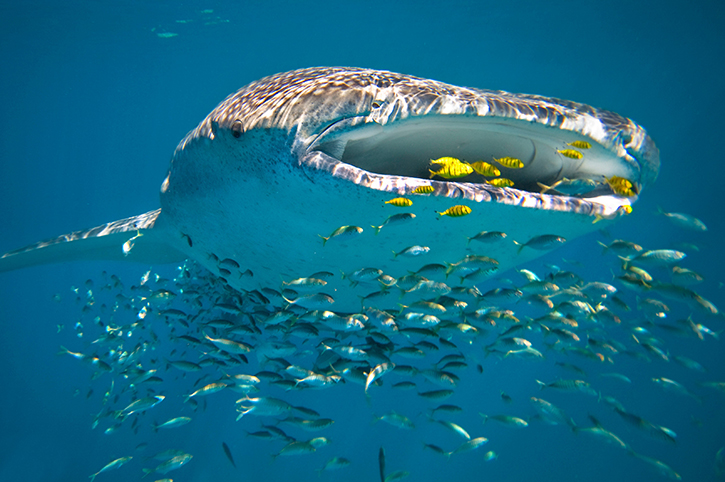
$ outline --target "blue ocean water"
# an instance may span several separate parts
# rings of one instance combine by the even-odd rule
[[[686,7],[681,2],[379,2],[27,2],[0,4],[0,206],[0,253],[62,233],[149,211],[158,206],[158,190],[177,142],[229,93],[264,75],[314,65],[352,65],[402,72],[455,84],[570,99],[617,112],[645,126],[661,151],[662,166],[658,182],[646,191],[632,213],[605,233],[594,233],[526,266],[538,272],[564,258],[584,261],[575,271],[588,278],[611,282],[611,258],[604,258],[596,241],[623,238],[650,248],[669,248],[679,242],[693,243],[684,266],[702,273],[706,280],[696,291],[723,307],[723,196],[721,160],[725,31],[722,1],[698,2]],[[409,470],[409,480],[467,479],[472,480],[653,480],[657,475],[650,465],[616,447],[564,427],[532,422],[526,429],[515,430],[490,422],[482,426],[478,412],[534,416],[529,397],[541,396],[563,408],[581,425],[590,426],[586,415],[593,414],[637,452],[668,464],[687,481],[719,480],[714,468],[716,451],[725,445],[725,395],[698,383],[725,380],[723,342],[661,333],[669,352],[694,358],[709,370],[703,374],[656,359],[646,362],[621,356],[607,370],[573,357],[571,362],[591,370],[627,373],[633,384],[597,376],[589,380],[596,389],[621,401],[630,411],[678,433],[676,445],[654,440],[628,425],[604,403],[580,394],[540,391],[535,382],[574,377],[548,361],[481,359],[482,373],[470,366],[449,402],[465,406],[465,413],[450,418],[490,442],[480,450],[446,459],[423,447],[423,441],[453,450],[461,439],[425,418],[431,404],[412,393],[381,389],[369,406],[359,386],[350,383],[327,390],[272,393],[337,421],[324,433],[333,443],[311,455],[271,458],[284,444],[251,438],[245,432],[259,430],[260,420],[246,417],[235,423],[234,392],[211,394],[195,412],[181,402],[193,381],[173,372],[163,373],[165,402],[140,418],[137,435],[128,425],[104,435],[108,420],[91,429],[94,416],[106,409],[101,400],[109,387],[109,374],[91,381],[92,369],[69,356],[56,356],[61,344],[72,351],[93,351],[92,340],[78,337],[74,325],[80,320],[93,332],[70,288],[101,279],[103,270],[133,284],[149,267],[104,263],[78,262],[0,274],[0,367],[0,480],[84,480],[116,457],[135,456],[122,468],[98,475],[97,481],[134,480],[158,462],[143,459],[167,448],[178,448],[195,455],[189,465],[167,475],[178,481],[231,480],[316,480],[318,469],[333,455],[351,459],[350,467],[321,475],[320,480],[378,480],[378,448],[386,448],[388,471]],[[658,208],[695,215],[709,225],[706,234],[679,229],[654,212]],[[404,431],[372,419],[395,408],[414,418],[417,430]],[[703,400],[665,392],[650,379],[665,376],[681,382]],[[194,417],[190,425],[153,433],[150,425],[182,414]],[[694,313],[694,319],[720,333],[723,319]],[[226,459],[221,442],[231,447],[237,469]],[[500,401],[501,389],[514,399],[512,406]],[[483,452],[498,452],[498,460],[484,461]],[[174,267],[154,267],[171,277]],[[671,315],[683,319],[688,313],[681,309]]]

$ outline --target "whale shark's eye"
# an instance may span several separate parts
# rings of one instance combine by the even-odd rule
[[[236,120],[232,125],[231,129],[233,137],[238,138],[240,138],[244,132],[244,128],[242,123],[240,120]]]

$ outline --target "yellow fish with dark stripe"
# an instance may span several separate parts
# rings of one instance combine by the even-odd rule
[[[582,141],[578,140],[568,143],[567,145],[577,148],[582,149],[589,149],[592,147],[590,143],[586,141]]]
[[[627,179],[617,176],[613,176],[605,179],[607,183],[615,194],[620,196],[629,197],[633,197],[638,194],[638,190],[634,184]]]
[[[434,192],[434,187],[429,185],[424,185],[426,186],[420,186],[415,188],[412,192],[415,194],[430,194]]]
[[[449,208],[442,212],[435,212],[442,216],[457,217],[461,217],[469,214],[473,211],[470,207],[463,205],[457,205]]]
[[[573,159],[582,159],[584,155],[580,152],[574,149],[564,149],[562,150],[557,150],[557,152],[566,157]]]
[[[512,180],[504,178],[496,178],[498,179],[493,179],[486,181],[487,183],[496,187],[504,188],[505,187],[511,187],[515,184]]]
[[[438,171],[429,170],[431,177],[438,176],[447,179],[452,179],[464,177],[474,172],[473,168],[469,164],[460,162],[460,161],[454,158],[442,158],[437,161],[444,159],[450,159],[450,162],[442,163],[442,167]],[[431,161],[436,164],[440,164],[436,161]]]
[[[491,164],[483,161],[478,161],[470,164],[474,171],[484,176],[491,177],[501,176],[500,170]]]
[[[494,161],[500,164],[505,167],[510,168],[519,169],[524,167],[524,163],[520,159],[509,157],[503,157],[498,159],[494,158]]]
[[[413,203],[411,200],[403,197],[400,197],[385,201],[385,204],[390,204],[397,207],[408,207],[412,205]]]

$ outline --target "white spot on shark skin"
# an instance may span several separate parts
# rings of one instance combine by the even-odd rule
[[[351,272],[370,266],[396,278],[422,267],[416,258],[391,260],[390,249],[415,245],[431,247],[424,264],[452,262],[468,254],[466,237],[483,230],[504,231],[513,239],[527,239],[550,232],[568,239],[590,232],[618,217],[633,200],[615,196],[603,180],[614,175],[631,180],[640,190],[655,181],[659,168],[659,151],[643,129],[627,118],[581,104],[535,96],[465,88],[396,73],[356,68],[310,68],[274,75],[252,83],[227,98],[178,144],[161,188],[161,209],[63,236],[7,253],[0,258],[0,271],[76,259],[104,259],[162,263],[192,258],[214,273],[220,274],[214,259],[233,259],[248,276],[229,276],[231,287],[248,290],[279,286],[280,278],[291,280],[319,272]],[[507,156],[521,158],[526,167],[501,175],[513,179],[514,188],[495,188],[477,174],[454,181],[429,180],[428,161],[447,155],[471,162]],[[319,238],[344,225],[379,226],[392,212],[383,202],[390,194],[415,196],[411,212],[417,216],[409,225],[383,230],[378,237],[370,227],[354,239],[321,247]],[[562,179],[593,179],[598,187],[578,198],[540,192],[539,182],[549,186]],[[333,278],[324,290],[333,294],[335,311],[359,311],[362,293]],[[515,245],[501,244],[485,254],[498,260],[501,271],[536,257],[534,250],[517,255]],[[577,139],[592,143],[582,159],[567,159],[556,152]],[[435,214],[460,203],[473,209],[467,217],[439,219]],[[431,195],[417,196],[412,190],[424,186],[434,187]],[[139,231],[132,248],[125,255],[121,246]]]

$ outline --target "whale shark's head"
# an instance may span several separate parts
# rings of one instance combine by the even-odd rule
[[[630,180],[636,194],[656,179],[659,167],[659,153],[652,140],[639,125],[616,114],[573,102],[536,96],[458,87],[434,81],[388,72],[349,68],[313,68],[281,74],[257,81],[225,99],[181,145],[197,137],[214,137],[216,131],[226,129],[240,142],[255,131],[280,130],[293,135],[290,148],[299,165],[323,170],[333,176],[373,189],[403,193],[423,184],[434,186],[437,195],[563,210],[608,216],[634,201],[632,197],[616,196],[607,180],[615,177]],[[500,169],[514,186],[502,189],[487,183],[487,179],[476,173],[452,181],[437,177],[430,181],[430,160],[448,156],[471,162],[510,157],[520,159],[525,166],[521,169]],[[549,191],[541,188],[563,181],[590,180],[590,189],[566,200],[556,199],[556,189]],[[571,148],[577,142],[589,144],[587,149]],[[542,189],[553,196],[540,196]]]
[[[659,152],[645,131],[629,119],[581,104],[536,96],[465,88],[389,72],[351,68],[312,68],[272,76],[250,84],[222,102],[176,149],[169,175],[162,185],[162,215],[189,245],[179,247],[238,289],[281,288],[283,282],[321,272],[346,274],[370,267],[396,279],[425,265],[455,263],[468,254],[482,254],[497,260],[499,272],[539,255],[541,251],[516,247],[544,234],[569,239],[594,230],[627,212],[644,188],[655,180],[659,167]],[[378,282],[349,284],[336,278],[324,288],[335,300],[332,310],[359,310],[360,297],[385,287]],[[499,177],[472,172],[460,178],[435,175],[440,166],[430,162],[448,156],[470,166],[482,161],[497,166]],[[508,242],[484,246],[468,240],[484,230],[506,232]],[[229,258],[240,264],[240,274],[219,270],[218,261]],[[416,258],[393,255],[410,246],[429,248]],[[455,217],[440,215],[450,208],[463,205],[471,214]],[[402,210],[385,202],[401,195],[413,203]],[[334,235],[342,226],[353,226],[356,237]],[[409,214],[407,223],[392,222],[394,214]],[[524,167],[507,167],[504,158],[517,159]],[[625,195],[617,187],[616,179],[629,184]],[[495,186],[496,178],[507,179],[511,187]]]

